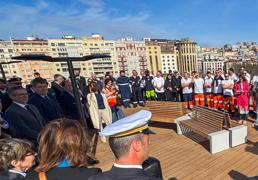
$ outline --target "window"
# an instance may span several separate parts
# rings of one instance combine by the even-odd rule
[[[0,49],[0,53],[3,53],[4,51],[4,49]]]
[[[65,43],[58,43],[58,46],[65,46]]]
[[[55,46],[55,43],[51,43],[51,46]]]
[[[57,70],[58,71],[60,71],[59,67]]]
[[[13,49],[8,49],[9,54],[10,53],[13,53]]]

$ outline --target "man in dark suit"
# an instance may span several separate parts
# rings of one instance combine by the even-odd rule
[[[87,94],[90,92],[87,92],[87,88],[86,81],[85,77],[80,76],[80,69],[74,69],[74,73],[76,78],[76,81],[80,91],[81,91],[84,97],[87,97]]]
[[[35,78],[32,82],[33,89],[35,90],[35,94],[30,98],[29,99],[29,103],[35,105],[43,117],[46,121],[48,123],[49,121],[63,117],[63,113],[57,101],[52,97],[48,95],[48,85],[47,80],[40,77],[39,78]]]
[[[35,92],[33,88],[31,83],[26,85],[26,89],[29,95],[30,98]],[[40,73],[36,72],[34,72],[34,78],[36,78],[40,77]]]
[[[27,104],[28,100],[28,95],[26,89],[23,88],[19,86],[14,86],[8,90],[9,95],[13,102],[8,108],[6,111],[6,117],[8,118],[10,130],[13,135],[18,138],[24,138],[36,143],[37,141],[38,134],[44,125],[46,124],[45,121],[35,106],[31,104]]]
[[[51,91],[55,93],[54,94],[56,98],[57,99],[58,99],[60,95],[61,95],[63,91],[63,87],[62,85],[65,79],[61,74],[55,74],[54,76],[54,80],[51,84]]]
[[[78,110],[77,109],[75,99],[73,92],[73,90],[72,85],[70,80],[65,80],[64,83],[64,90],[62,94],[60,95],[59,99],[59,103],[61,106],[63,111],[66,118],[78,120],[79,118]]]
[[[151,118],[151,112],[143,110],[127,118],[122,119],[105,127],[101,132],[100,135],[109,137],[109,144],[112,151],[115,156],[115,162],[113,166],[109,171],[90,177],[89,180],[162,180],[157,176],[149,176],[143,169],[142,165],[144,161],[148,158],[150,147],[150,139],[149,135],[154,133],[149,129],[147,124],[149,119]]]

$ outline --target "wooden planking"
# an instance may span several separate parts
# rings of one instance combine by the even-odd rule
[[[177,118],[185,114],[186,114],[186,110],[181,102],[166,102],[152,101],[148,101],[147,103],[146,101],[145,107],[138,106],[135,108],[122,108],[122,110],[126,116],[130,115],[144,109],[152,112],[152,116],[151,121],[163,122],[168,123],[173,123],[175,120]]]
[[[204,142],[196,142],[184,136],[177,135],[175,131],[170,129],[151,127],[157,134],[151,136],[151,149],[150,154],[158,158],[161,162],[164,179],[167,179],[171,177],[176,177],[178,180],[183,179],[224,179],[222,180],[233,179],[228,175],[232,170],[246,176],[251,176],[258,175],[258,142],[258,133],[255,129],[251,128],[251,123],[248,121],[248,136],[249,144],[241,145],[213,155],[209,153],[208,149],[201,145]],[[97,149],[97,156],[101,162],[98,166],[104,170],[108,170],[112,166],[114,159],[110,149],[107,144],[99,142],[99,145]],[[239,175],[238,178],[243,177]]]

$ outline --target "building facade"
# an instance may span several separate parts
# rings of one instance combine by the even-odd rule
[[[161,63],[161,48],[157,41],[157,40],[148,39],[144,39],[146,48],[146,52],[147,62],[148,69],[150,72],[150,74],[155,75],[155,74],[157,71],[161,71],[162,66]]]
[[[136,70],[138,73],[147,69],[148,68],[147,66],[146,49],[145,45],[143,41],[135,41],[131,38],[123,38],[122,40],[118,41],[115,42],[116,56],[118,63],[120,72],[122,70],[126,72],[126,74],[131,75],[131,71]]]
[[[54,73],[53,68],[53,64],[52,62],[40,61],[24,61],[22,62],[17,64],[18,68],[17,66],[18,71],[17,75],[22,78],[22,81],[27,84],[34,78],[33,74],[35,73],[33,72],[39,72],[41,75],[41,77],[45,78],[49,81],[53,79],[53,75]],[[27,54],[48,55],[49,55],[50,50],[48,45],[48,41],[43,39],[40,39],[32,37],[28,37],[27,39],[21,40],[11,39],[11,43],[13,47],[13,55],[17,56]]]
[[[183,72],[188,72],[197,71],[197,53],[196,46],[197,48],[197,43],[193,42],[188,39],[181,39],[183,40],[176,41],[177,51],[177,61],[178,69],[181,74],[183,74]]]
[[[109,40],[105,40],[101,35],[97,34],[92,34],[92,36],[88,36],[82,37],[83,45],[83,50],[86,54],[90,55],[97,54],[104,54],[112,56],[109,58],[95,59],[87,62],[88,72],[88,77],[91,73],[95,73],[99,78],[103,78],[107,72],[113,72],[114,76],[118,76],[119,72],[119,68],[118,63],[116,56],[115,45],[115,41]]]
[[[81,57],[88,54],[88,52],[85,52],[83,46],[83,42],[81,39],[77,39],[72,36],[65,36],[61,39],[48,39],[48,44],[50,48],[50,55],[53,57]],[[61,74],[66,77],[70,77],[69,76],[68,66],[66,62],[55,62],[54,65],[54,73],[57,74]],[[73,62],[73,64],[74,68],[82,70],[81,71],[81,75],[84,76],[89,76],[89,74],[88,67],[86,62],[80,61],[82,62]]]

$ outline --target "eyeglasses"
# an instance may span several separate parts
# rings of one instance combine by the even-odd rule
[[[14,94],[17,96],[28,96],[28,93],[22,93],[20,94]]]
[[[30,156],[35,156],[39,155],[35,152],[27,152],[29,153],[25,154],[25,157]]]

